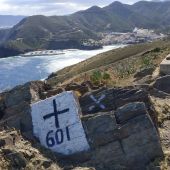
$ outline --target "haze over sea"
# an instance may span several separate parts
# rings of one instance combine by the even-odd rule
[[[0,92],[10,89],[16,86],[16,85],[20,85],[33,80],[41,80],[47,78],[51,73],[59,70],[67,66],[69,66],[75,64],[91,57],[100,53],[104,52],[121,47],[123,47],[123,45],[113,45],[109,46],[104,46],[103,49],[94,50],[90,51],[82,50],[63,50],[64,54],[57,55],[53,56],[45,56],[23,57],[19,56],[4,58],[0,59]]]

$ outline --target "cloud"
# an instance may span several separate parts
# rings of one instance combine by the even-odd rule
[[[23,0],[0,0],[0,14],[3,15],[11,14],[14,15],[35,15],[39,14],[48,15],[61,15],[73,13],[73,12],[87,8],[86,4],[76,3],[71,1],[61,0]]]
[[[0,14],[3,15],[36,15],[40,14],[45,15],[63,15],[68,14],[81,10],[83,10],[94,5],[97,5],[102,7],[107,5],[113,2],[113,0],[0,0]],[[128,0],[122,0],[123,3],[132,3],[136,1],[137,0],[132,0],[126,1]]]

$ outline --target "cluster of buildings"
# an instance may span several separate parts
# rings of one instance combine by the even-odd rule
[[[134,44],[148,42],[152,42],[152,41],[157,39],[161,39],[165,37],[165,35],[161,33],[157,33],[153,30],[136,28],[132,31],[134,32],[120,33],[115,32],[107,33],[102,33],[103,40],[102,38],[101,43],[105,45],[114,44]]]

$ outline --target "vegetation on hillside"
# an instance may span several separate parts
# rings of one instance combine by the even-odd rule
[[[170,10],[170,2],[142,2],[144,1],[131,5],[123,4],[119,2],[114,2],[107,6],[102,8],[94,6],[86,10],[77,12],[71,15],[65,16],[54,16],[48,17],[39,15],[25,18],[8,32],[8,35],[0,33],[0,38],[7,43],[12,40],[12,41],[17,43],[17,41],[22,39],[21,43],[30,48],[36,49],[39,48],[56,49],[63,48],[81,48],[81,42],[88,39],[92,39],[96,40],[100,39],[99,33],[104,32],[123,32],[132,31],[136,27],[154,29],[160,31],[169,32]]]
[[[102,72],[99,70],[92,72],[91,76],[90,74],[90,79],[91,81],[94,85],[107,84],[110,79],[111,81],[111,77],[110,74],[106,72]]]
[[[145,44],[135,45],[129,46],[124,48],[113,50],[100,54],[80,63],[73,66],[68,67],[57,72],[52,75],[47,81],[51,86],[55,88],[59,84],[63,83],[63,85],[70,83],[81,83],[90,80],[93,85],[100,87],[100,85],[112,87],[115,86],[129,86],[133,85],[139,81],[139,85],[145,85],[148,81],[148,85],[145,90],[149,93],[150,97],[150,101],[155,109],[155,116],[160,134],[160,137],[164,154],[164,159],[156,159],[148,165],[148,169],[153,169],[158,166],[162,170],[168,170],[170,166],[170,158],[169,141],[168,137],[169,133],[170,108],[169,101],[169,97],[165,95],[164,97],[159,96],[158,91],[154,92],[154,89],[151,88],[153,82],[159,75],[159,65],[164,58],[170,53],[170,40],[165,41],[159,41]],[[139,76],[143,70],[147,73],[143,78]],[[108,81],[104,82],[105,77]],[[164,122],[168,122],[166,126]],[[152,72],[149,72],[151,67]],[[157,76],[154,78],[155,74]]]
[[[94,81],[101,82],[103,73],[108,73],[111,78],[109,81],[109,84],[117,85],[121,85],[121,81],[125,85],[129,84],[133,76],[136,72],[146,68],[155,67],[159,65],[162,60],[170,51],[170,40],[165,41],[159,41],[150,43],[135,45],[128,46],[124,48],[121,48],[113,50],[100,54],[75,65],[67,67],[55,73],[49,78],[48,82],[51,84],[65,83],[66,82],[75,80],[78,81],[84,81],[88,77]]]

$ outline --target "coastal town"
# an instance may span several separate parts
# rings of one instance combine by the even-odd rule
[[[111,32],[99,33],[99,35],[101,38],[102,39],[98,41],[91,39],[90,39],[84,42],[84,45],[101,45],[103,46],[115,44],[136,44],[148,42],[151,42],[155,40],[162,39],[168,36],[164,35],[166,34],[161,33],[157,33],[156,31],[148,29],[138,28],[136,26],[132,32],[123,33],[119,32]]]
[[[161,33],[157,33],[153,30],[145,29],[136,27],[132,32],[122,33],[113,32],[109,33],[101,33],[102,38],[101,43],[105,45],[116,44],[135,44],[148,42],[152,42],[153,40],[162,39],[166,37],[167,36]]]

